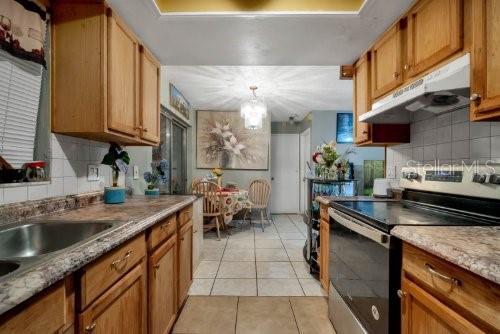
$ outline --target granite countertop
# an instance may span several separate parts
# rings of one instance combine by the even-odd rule
[[[96,239],[74,245],[54,254],[47,255],[42,262],[30,268],[22,269],[0,279],[0,315],[31,297],[73,272],[81,268],[110,250],[142,232],[160,220],[190,204],[195,200],[196,196],[185,196],[169,195],[150,198],[143,196],[135,196],[128,198],[124,204],[116,205],[107,205],[103,203],[94,204],[86,207],[19,221],[18,224],[40,221],[72,221],[76,222],[83,221],[115,221],[121,223],[105,231]]]
[[[329,204],[334,201],[340,202],[338,201],[390,201],[396,201],[395,199],[385,198],[381,198],[370,196],[318,196],[314,199],[321,204],[327,205],[331,205]]]
[[[391,234],[419,248],[446,260],[456,265],[494,282],[500,284],[500,227],[456,226],[396,226],[391,230]]]

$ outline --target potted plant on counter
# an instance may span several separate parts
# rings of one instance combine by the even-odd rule
[[[123,203],[125,200],[125,188],[118,186],[118,181],[120,172],[125,173],[127,172],[129,163],[130,163],[130,158],[127,152],[122,149],[120,145],[115,143],[111,143],[108,152],[104,157],[101,164],[109,165],[112,170],[112,187],[105,187],[104,194],[104,202],[108,204],[114,204]]]
[[[158,163],[152,163],[152,172],[144,172],[144,179],[148,184],[147,188],[145,191],[145,195],[150,196],[157,196],[160,194],[159,185],[164,184],[168,181],[168,164],[167,160],[163,159]]]

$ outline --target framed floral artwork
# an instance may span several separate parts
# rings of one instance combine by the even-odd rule
[[[245,128],[244,121],[239,112],[231,111],[197,111],[196,151],[197,161],[197,168],[208,169],[219,167],[225,169],[258,170],[269,170],[269,154],[270,130],[268,126],[264,126],[260,129],[251,130]]]

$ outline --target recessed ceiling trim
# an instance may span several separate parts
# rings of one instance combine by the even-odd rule
[[[267,18],[278,17],[298,17],[318,15],[323,17],[334,16],[338,17],[341,16],[359,16],[369,0],[364,0],[358,10],[352,11],[225,11],[195,12],[162,12],[155,0],[143,0],[153,12],[156,17],[161,20],[167,20],[173,18],[198,17],[225,17],[232,18],[236,17],[241,18],[248,18],[263,17]]]

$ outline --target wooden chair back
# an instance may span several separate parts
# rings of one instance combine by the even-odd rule
[[[271,185],[266,180],[262,179],[252,181],[249,187],[249,199],[254,205],[254,207],[259,207],[264,208],[268,206],[271,190]]]
[[[200,183],[203,179],[204,178],[198,177],[193,177],[192,179],[191,186],[191,190],[193,194],[195,189],[196,184]]]
[[[204,216],[215,216],[220,215],[221,211],[220,208],[221,192],[220,188],[216,183],[205,181],[201,181],[196,184],[193,189],[193,194],[203,195],[203,212]]]

